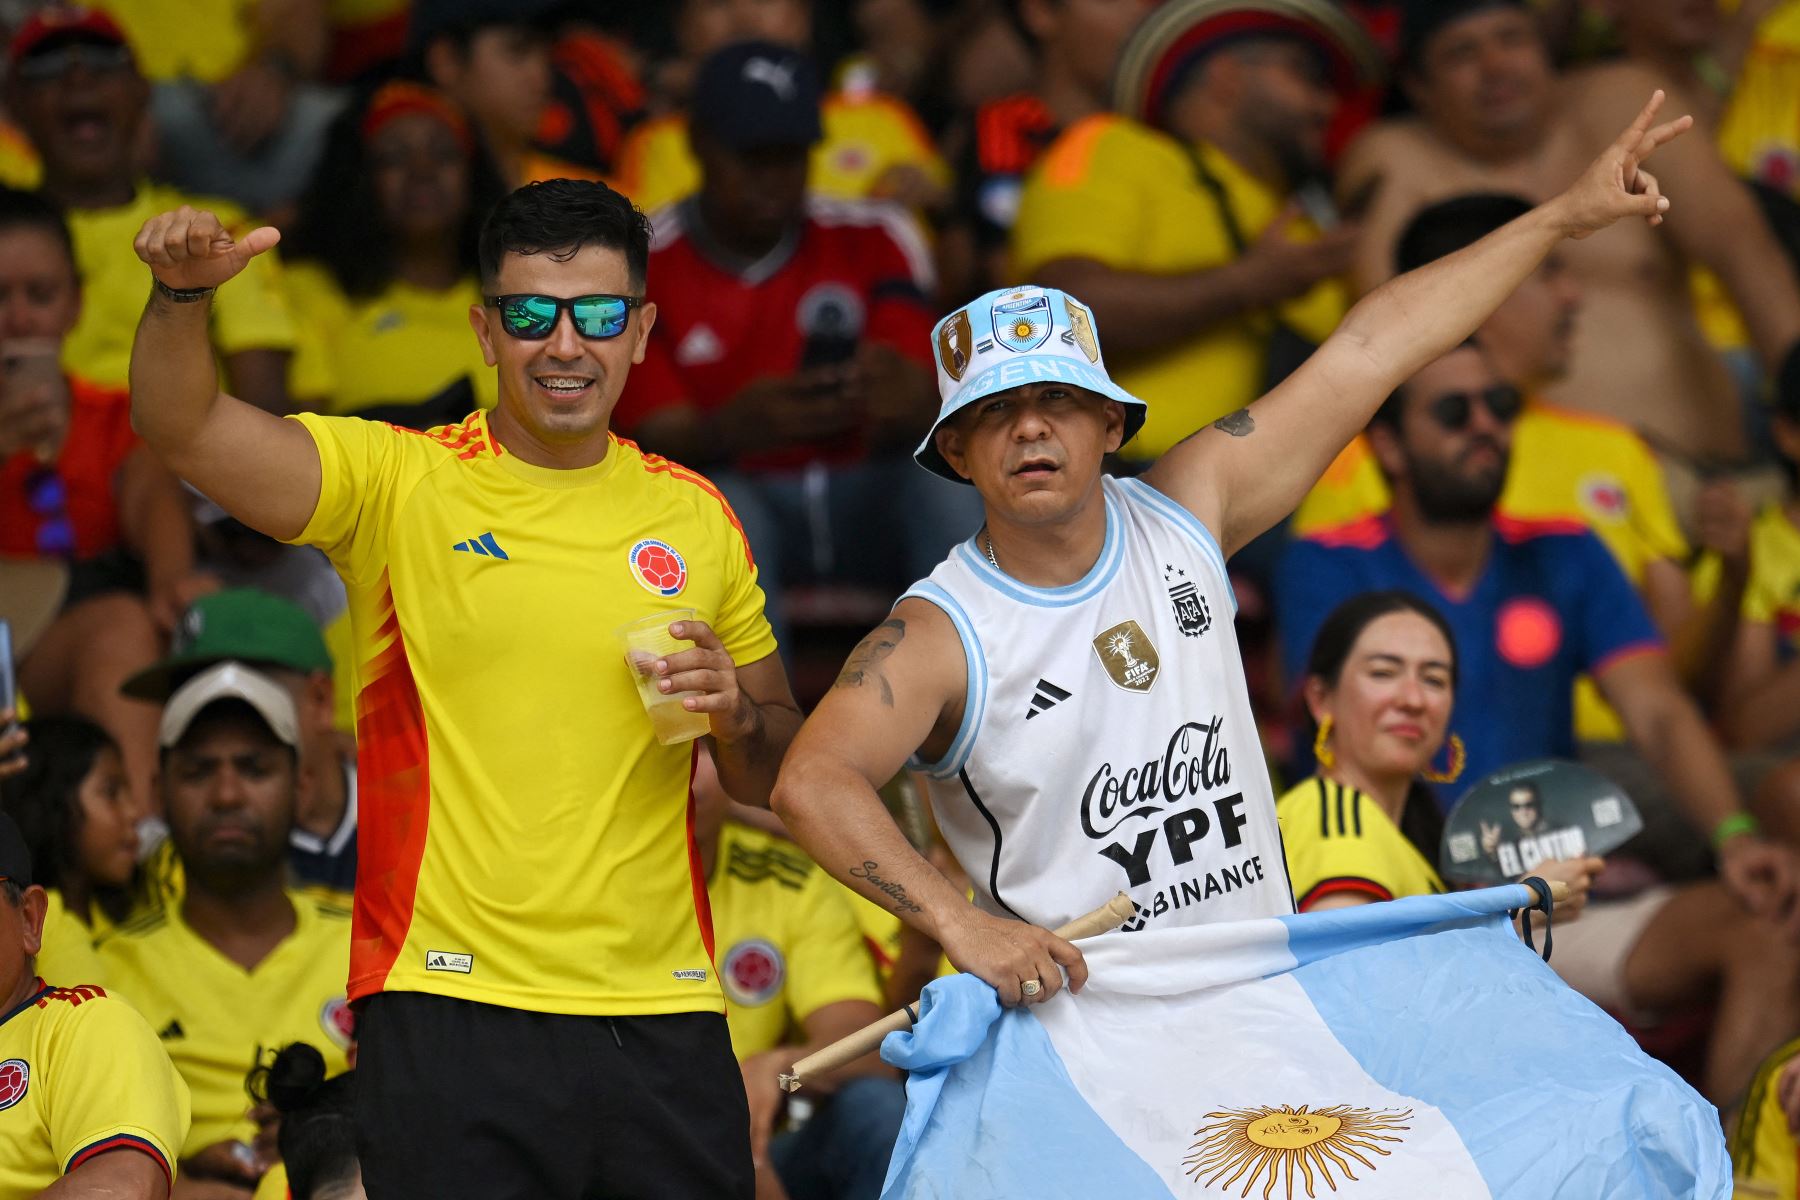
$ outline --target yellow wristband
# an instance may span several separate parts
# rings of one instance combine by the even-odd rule
[[[1725,817],[1715,826],[1710,836],[1711,844],[1715,850],[1720,849],[1727,840],[1740,835],[1756,835],[1760,833],[1760,824],[1752,814],[1744,811],[1739,811]]]

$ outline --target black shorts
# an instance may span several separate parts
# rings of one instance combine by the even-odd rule
[[[607,1017],[543,1014],[412,992],[388,992],[368,999],[358,1020],[357,1099],[358,1144],[366,1193],[373,1200],[686,1200],[752,1199],[754,1193],[746,1099],[723,1015],[708,1013]]]

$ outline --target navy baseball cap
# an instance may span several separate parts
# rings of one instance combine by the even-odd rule
[[[9,881],[22,888],[32,886],[32,875],[30,854],[21,830],[9,815],[0,811],[0,880]]]
[[[821,88],[817,71],[808,57],[794,49],[769,42],[751,41],[732,44],[716,52],[701,65],[690,102],[690,125],[737,151],[812,146],[823,137],[820,115]]]

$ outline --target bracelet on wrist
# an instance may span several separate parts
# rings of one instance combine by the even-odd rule
[[[175,303],[193,303],[210,298],[216,289],[211,287],[184,289],[171,287],[153,275],[154,288],[162,296]]]
[[[1717,823],[1710,835],[1710,842],[1715,851],[1721,848],[1730,839],[1738,836],[1749,835],[1753,836],[1760,833],[1760,824],[1754,815],[1744,811],[1738,811],[1727,816]]]

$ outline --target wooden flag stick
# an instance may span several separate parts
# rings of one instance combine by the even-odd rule
[[[876,1050],[888,1033],[905,1030],[913,1024],[914,1014],[910,1007],[893,1013],[841,1039],[798,1061],[791,1072],[780,1076],[780,1086],[788,1093],[796,1091],[811,1079],[842,1067]],[[1060,937],[1073,942],[1115,929],[1132,916],[1135,906],[1128,896],[1121,891],[1104,905],[1053,931]]]

